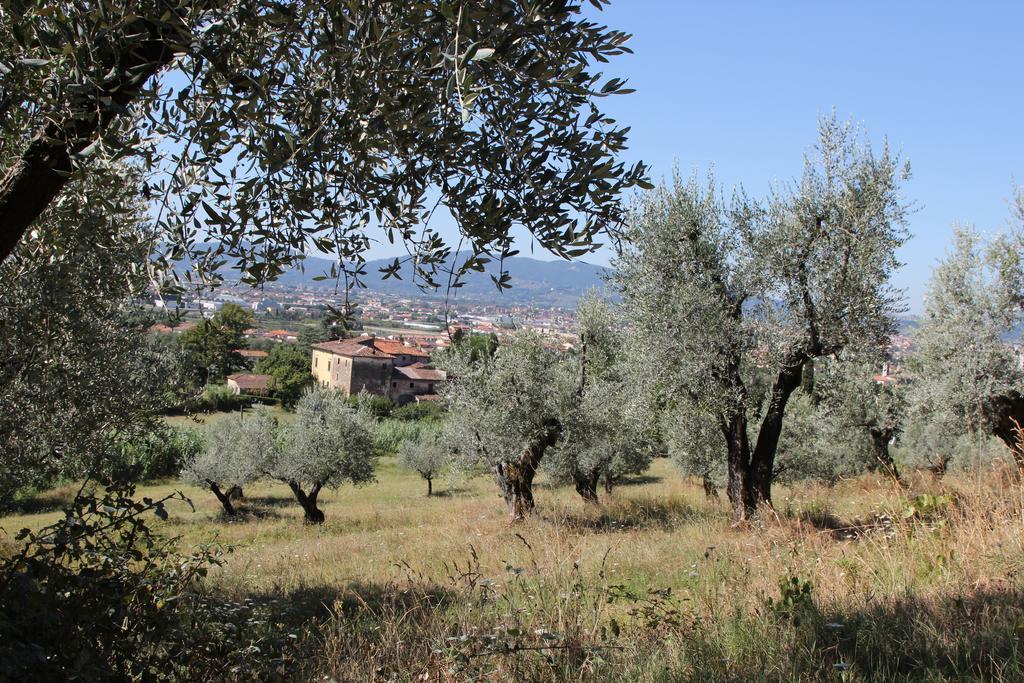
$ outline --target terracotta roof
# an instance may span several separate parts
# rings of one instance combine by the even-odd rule
[[[234,351],[243,357],[248,358],[262,358],[267,356],[268,354],[266,351],[250,349],[235,349]]]
[[[378,350],[372,345],[373,339],[369,337],[363,338],[331,341],[313,344],[312,348],[338,355],[350,357],[389,359],[394,357],[389,354]]]
[[[408,355],[429,358],[429,354],[422,349],[415,346],[408,346],[401,342],[392,340],[374,339],[373,344],[376,349],[383,352],[394,356],[401,355]]]
[[[393,376],[399,376],[410,379],[425,381],[443,381],[447,378],[444,371],[435,369],[422,363],[414,363],[412,365],[394,368]]]
[[[261,390],[269,388],[273,383],[273,377],[269,375],[242,373],[230,375],[226,378],[236,383],[240,389],[256,389]]]

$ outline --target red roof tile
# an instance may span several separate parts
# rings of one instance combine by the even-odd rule
[[[372,345],[373,339],[369,337],[352,340],[337,340],[313,344],[312,348],[338,355],[350,357],[389,359],[394,357],[389,354],[378,350]]]
[[[399,341],[379,339],[374,339],[373,344],[376,349],[392,356],[402,355],[406,355],[429,358],[429,354],[422,349],[415,346],[409,346]]]
[[[230,375],[226,378],[236,383],[240,389],[252,389],[263,390],[269,388],[273,383],[273,377],[269,375],[242,373]]]
[[[428,381],[444,381],[446,378],[446,373],[421,363],[415,363],[411,365],[400,367],[395,367],[393,375],[415,380]]]

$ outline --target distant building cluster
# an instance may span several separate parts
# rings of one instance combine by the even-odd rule
[[[315,381],[324,387],[340,390],[347,396],[365,392],[386,396],[399,405],[414,401],[436,400],[439,388],[446,379],[446,371],[435,369],[430,363],[430,357],[427,351],[410,343],[365,335],[358,338],[317,343],[312,346],[311,370]]]

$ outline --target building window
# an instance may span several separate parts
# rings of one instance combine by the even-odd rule
[[[396,388],[397,386],[397,382],[392,382],[392,388]]]
[[[314,356],[313,361],[314,359],[314,367],[318,367],[318,357]]]
[[[409,385],[410,388],[413,388],[414,387],[414,383],[412,382],[410,382]]]
[[[331,368],[331,361],[328,361],[327,368],[328,372],[330,372]]]

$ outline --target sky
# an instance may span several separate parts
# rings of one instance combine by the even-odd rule
[[[905,185],[905,197],[917,207],[908,224],[914,236],[898,255],[905,264],[894,280],[906,293],[910,313],[918,313],[932,267],[947,251],[954,223],[969,223],[986,232],[1006,226],[1014,180],[1024,182],[1024,2],[930,2],[748,1],[616,0],[602,11],[587,8],[588,16],[634,36],[629,43],[634,52],[603,66],[606,76],[626,77],[636,93],[602,99],[601,108],[632,129],[626,162],[646,161],[655,180],[668,176],[676,165],[684,174],[713,172],[724,187],[740,184],[753,196],[764,196],[773,184],[793,180],[801,171],[803,154],[815,140],[818,118],[835,110],[839,118],[859,123],[876,143],[884,138],[911,163],[912,177]],[[606,265],[611,255],[605,250],[583,259]],[[536,249],[533,257],[552,258]],[[530,256],[526,241],[519,248]],[[441,230],[454,235],[454,225]]]

